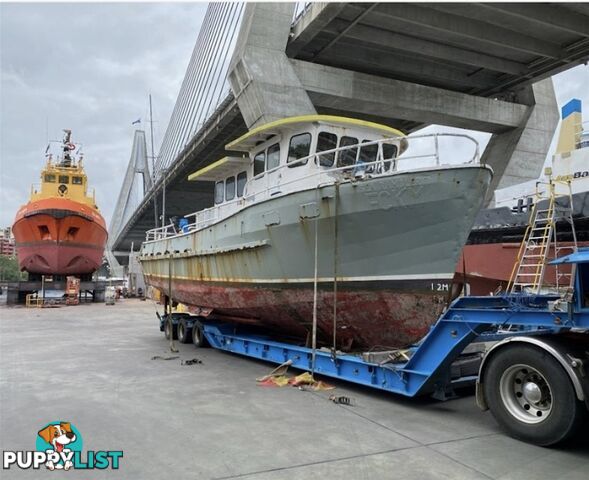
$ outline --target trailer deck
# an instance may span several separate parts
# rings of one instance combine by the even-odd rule
[[[454,301],[420,342],[407,350],[408,361],[374,362],[357,355],[335,353],[277,341],[239,326],[208,319],[184,317],[178,320],[176,328],[184,342],[192,340],[198,346],[208,343],[214,348],[280,364],[288,362],[293,367],[409,397],[428,394],[443,400],[452,393],[453,384],[477,381],[477,403],[483,409],[490,408],[497,420],[511,435],[526,441],[546,446],[561,442],[578,430],[589,408],[589,380],[586,370],[589,362],[589,249],[561,258],[557,263],[575,263],[575,289],[564,295],[516,293],[483,297],[461,297]],[[453,378],[452,367],[467,346],[475,342],[496,342],[483,358],[478,375]],[[174,327],[170,321],[168,336]]]

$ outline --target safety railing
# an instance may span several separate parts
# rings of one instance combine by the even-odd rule
[[[163,239],[203,229],[218,221],[235,213],[246,206],[280,195],[308,188],[314,188],[345,180],[359,180],[381,176],[392,175],[398,172],[430,167],[441,167],[462,164],[478,164],[480,160],[478,143],[474,138],[464,134],[442,133],[388,138],[321,151],[263,172],[248,180],[244,188],[244,195],[240,198],[186,215],[185,219],[194,218],[194,221],[178,226],[171,224],[147,231],[146,242]],[[458,138],[472,142],[473,150],[463,161],[447,161],[441,153],[441,139],[450,139],[454,141]],[[360,159],[360,150],[372,146],[377,146],[373,161],[365,162]],[[356,149],[354,163],[341,164],[344,156],[340,153]],[[393,156],[386,156],[384,145],[397,147]],[[324,161],[333,155],[333,165],[326,166]],[[411,167],[403,168],[406,161],[412,161]],[[412,155],[406,155],[410,143]],[[456,148],[449,148],[450,153],[457,152]],[[416,161],[423,164],[416,165]],[[432,145],[427,145],[428,140]]]
[[[175,224],[171,223],[162,227],[157,228],[147,231],[146,236],[146,242],[160,240],[177,235],[178,231]]]
[[[333,174],[342,174],[358,178],[366,176],[386,175],[402,171],[434,166],[439,167],[457,164],[474,164],[480,162],[479,147],[478,143],[474,138],[464,134],[441,133],[418,135],[407,137],[397,137],[382,139],[321,151],[263,172],[248,180],[244,189],[244,199],[249,200],[260,194],[269,194],[273,196],[281,187],[306,180],[313,177],[327,176],[334,179]],[[441,153],[441,141],[446,140],[464,139],[472,143],[473,151],[462,161],[447,161]],[[378,146],[375,160],[367,162],[361,160],[362,150],[372,146]],[[306,165],[310,171],[305,175],[295,174],[286,176],[291,178],[283,182],[279,175],[282,172],[296,171],[301,165]],[[354,163],[342,165],[342,153],[351,150],[356,150]],[[385,156],[384,145],[391,145],[397,147],[395,154],[389,157]],[[334,159],[332,166],[324,166],[322,160],[328,158],[333,154]],[[263,190],[254,191],[254,186],[259,186],[262,179],[266,179],[266,184]],[[448,151],[455,152],[455,145],[450,145]],[[407,155],[410,143],[412,155]],[[410,160],[412,164],[408,166],[404,165]],[[418,160],[423,163],[417,165]]]
[[[44,299],[43,298],[38,296],[38,294],[34,293],[32,294],[27,294],[25,299],[26,303],[25,304],[27,308],[39,308],[43,307],[44,303]]]
[[[183,226],[181,230],[184,234],[189,231],[199,230],[216,221],[219,217],[220,210],[223,205],[218,206],[209,208],[196,212],[187,215],[183,218],[189,219],[194,216],[194,222]]]

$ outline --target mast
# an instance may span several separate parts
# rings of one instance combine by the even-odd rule
[[[71,141],[71,129],[63,129],[64,133],[65,133],[63,141],[63,157],[62,161],[60,165],[64,167],[72,167],[72,158],[69,152],[75,150],[75,145]]]
[[[149,95],[149,102],[150,124],[150,132],[151,148],[152,170],[152,179],[154,184],[155,182],[155,164],[154,145],[154,141],[153,136],[154,138],[153,127],[152,104],[152,97],[150,93]]]
[[[152,164],[152,183],[155,187],[156,179],[155,165],[154,142],[153,124],[152,107],[152,97],[149,93],[149,97],[150,131],[151,154]],[[158,223],[158,218],[157,197],[158,196],[154,195],[154,224],[157,229]]]

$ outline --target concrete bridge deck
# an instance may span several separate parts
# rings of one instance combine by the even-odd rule
[[[144,238],[144,232],[154,226],[154,198],[161,201],[164,182],[166,186],[166,217],[184,215],[211,205],[212,186],[202,182],[188,183],[186,178],[189,173],[224,156],[224,145],[244,132],[256,122],[297,111],[305,111],[357,117],[390,125],[409,133],[423,126],[433,123],[494,133],[484,158],[496,169],[496,186],[505,186],[537,176],[558,120],[557,110],[551,83],[538,82],[589,59],[589,6],[585,4],[430,4],[374,3],[356,4],[319,2],[310,4],[292,23],[288,5],[247,4],[240,30],[240,39],[232,60],[232,91],[238,91],[237,99],[230,93],[175,158],[118,232],[112,232],[112,250],[126,255],[133,244],[137,247]],[[234,71],[249,62],[249,78],[241,86]],[[256,78],[250,72],[265,69],[264,78]],[[289,69],[288,79],[272,73]],[[272,91],[273,101],[269,103],[265,90]],[[249,111],[254,103],[261,111]]]

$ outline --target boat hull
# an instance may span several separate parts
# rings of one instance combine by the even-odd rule
[[[92,273],[101,266],[107,238],[107,233],[104,219],[97,211],[87,206],[68,199],[50,198],[29,203],[21,208],[17,214],[13,229],[19,266],[21,270],[36,274],[65,275],[80,275]]]
[[[336,333],[339,348],[397,347],[417,341],[435,321],[450,295],[456,261],[483,200],[491,178],[491,171],[483,167],[460,167],[408,172],[344,183],[337,188],[332,185],[286,195],[248,206],[236,214],[203,230],[143,244],[141,260],[147,282],[182,303],[239,321],[264,325],[304,339],[312,325],[315,277],[318,288],[317,315],[320,338],[326,344],[330,344],[333,329],[334,277],[338,286]],[[315,243],[317,247],[317,272],[315,276]]]
[[[520,243],[487,243],[489,244],[466,245],[462,252],[456,268],[457,278],[469,283],[469,294],[479,296],[483,296],[492,294],[499,289],[505,291],[508,286],[510,278],[520,250]],[[560,265],[557,270],[556,266],[546,265],[543,284],[548,287],[557,286],[557,273],[559,286],[566,285],[570,280],[571,266],[567,265]],[[574,244],[570,242],[559,242],[557,256],[553,244],[549,249],[547,258],[551,259],[574,252]],[[581,242],[577,245],[582,248],[589,247],[589,242]]]
[[[345,282],[338,283],[337,302],[336,342],[339,348],[346,350],[371,347],[394,348],[405,346],[414,342],[426,334],[435,318],[441,314],[448,299],[447,283],[433,279],[429,281],[409,282],[392,282],[369,285],[349,284]],[[297,337],[302,340],[306,339],[312,327],[314,290],[312,285],[276,285],[262,288],[258,285],[226,284],[173,280],[172,297],[190,305],[208,305],[216,317],[230,321],[263,327],[267,329]],[[317,295],[318,336],[323,345],[329,345],[333,337],[334,300],[333,285],[322,284]],[[149,283],[164,292],[168,291],[166,279],[154,278]],[[193,313],[202,314],[211,312],[198,307],[191,309]],[[432,295],[431,285],[441,289],[438,295]]]

